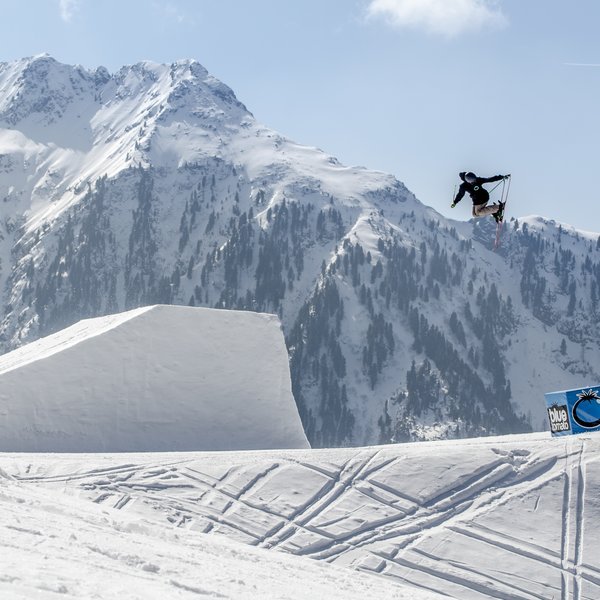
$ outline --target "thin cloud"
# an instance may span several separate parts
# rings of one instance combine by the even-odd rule
[[[562,63],[566,66],[579,67],[600,67],[600,63]]]
[[[451,37],[470,31],[475,31],[491,27],[500,27],[507,24],[507,19],[500,8],[497,0],[370,0],[367,9],[367,16],[374,18],[381,18],[396,28],[405,28],[422,29],[435,34],[439,34]]]
[[[182,23],[186,21],[185,15],[175,4],[167,3],[164,8],[165,14],[170,18],[174,20],[179,23]]]
[[[61,19],[67,23],[71,22],[76,14],[79,10],[80,6],[80,0],[59,0],[59,7]]]
[[[166,2],[153,2],[152,6],[157,13],[164,19],[178,24],[195,25],[196,21],[194,17],[183,11],[179,5],[175,2],[168,1]]]

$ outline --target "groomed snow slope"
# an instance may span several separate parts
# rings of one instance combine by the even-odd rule
[[[594,526],[600,517],[600,435],[553,439],[547,434],[335,450],[107,455],[0,455],[0,473],[10,480],[0,484],[0,524],[5,532],[0,538],[0,581],[8,593],[33,580],[39,585],[94,591],[96,587],[72,566],[91,557],[96,579],[110,570],[111,588],[133,576],[162,584],[170,578],[189,587],[206,588],[200,575],[176,568],[167,556],[189,546],[212,548],[203,533],[229,538],[241,544],[312,558],[376,575],[392,586],[379,598],[402,598],[397,583],[407,584],[462,600],[498,598],[504,600],[562,599],[595,600],[600,597],[600,556]],[[77,502],[88,501],[89,511],[107,510],[103,518],[94,517],[98,541],[90,542],[86,514],[53,524]],[[308,597],[292,586],[283,593],[275,577],[268,579],[255,598]],[[222,568],[231,578],[251,582],[250,575],[229,570],[230,546],[225,546]],[[306,578],[324,577],[320,585],[338,577],[341,585],[348,580],[330,571],[311,571],[306,567]],[[138,533],[156,541],[155,550],[140,550]],[[54,561],[49,569],[39,555],[54,559],[58,551],[74,560]],[[246,598],[242,593],[230,593],[210,584],[208,590],[233,598]],[[36,577],[24,576],[18,564],[33,563]],[[241,561],[264,555],[238,550]],[[72,534],[77,542],[69,549],[65,540]],[[170,545],[166,552],[159,549],[165,538]],[[272,560],[279,566],[282,559],[277,554]],[[53,516],[47,523],[43,512]]]
[[[441,596],[375,578],[370,575],[297,557],[254,548],[232,540],[211,538],[157,523],[140,523],[124,514],[73,498],[59,492],[54,493],[3,480],[0,475],[0,598],[7,600],[93,599],[98,600],[190,600],[198,598],[248,600],[440,600]]]
[[[0,451],[94,452],[304,448],[308,446],[291,390],[287,353],[279,321],[276,316],[256,313],[170,306],[151,306],[116,315],[87,320],[0,357]]]

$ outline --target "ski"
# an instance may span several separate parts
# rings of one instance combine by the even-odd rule
[[[504,214],[507,200],[510,189],[511,178],[510,175],[507,178],[508,184],[503,186],[501,199],[499,203],[501,207],[499,217],[496,224],[496,234],[493,249],[495,251],[499,248],[501,240],[501,235],[503,227],[504,219]]]
[[[498,248],[500,244],[502,228],[503,228],[503,219],[497,222],[496,229],[496,233],[494,245],[493,249],[494,249],[495,252]]]

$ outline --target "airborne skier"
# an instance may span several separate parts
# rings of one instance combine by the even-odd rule
[[[481,217],[489,215],[493,216],[497,223],[501,223],[503,219],[504,206],[504,202],[500,201],[487,207],[490,197],[489,193],[483,186],[484,183],[490,183],[509,178],[511,175],[499,175],[487,178],[479,177],[472,172],[461,172],[459,175],[462,181],[458,192],[451,205],[453,209],[467,191],[472,199],[473,205],[472,213],[473,217]]]

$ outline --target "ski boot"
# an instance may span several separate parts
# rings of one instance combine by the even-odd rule
[[[494,218],[497,223],[501,223],[503,221],[504,207],[505,203],[499,201],[499,207],[497,211],[498,212],[492,213]]]

